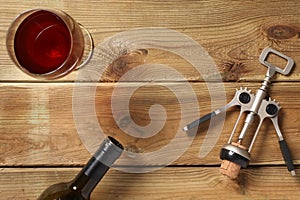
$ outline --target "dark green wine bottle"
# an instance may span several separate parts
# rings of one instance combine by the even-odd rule
[[[123,147],[118,141],[111,137],[109,137],[103,141],[103,142],[92,158],[88,162],[85,166],[72,181],[68,182],[55,184],[49,187],[39,196],[38,200],[89,200],[91,194],[93,190],[105,174],[109,169],[112,164],[119,158],[123,151]]]

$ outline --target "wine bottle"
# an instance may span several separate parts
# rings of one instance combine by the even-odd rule
[[[72,181],[68,182],[55,184],[49,187],[39,196],[38,200],[89,200],[91,194],[93,190],[105,174],[109,169],[112,164],[117,160],[123,151],[122,145],[115,139],[111,137],[109,137],[103,141],[99,148],[94,155]]]

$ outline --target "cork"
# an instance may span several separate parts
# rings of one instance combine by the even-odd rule
[[[241,166],[233,162],[227,160],[223,160],[220,167],[220,173],[225,175],[229,177],[231,179],[236,179],[238,176],[239,172],[241,168]],[[233,142],[231,144],[240,148],[246,150],[246,147],[240,144]]]

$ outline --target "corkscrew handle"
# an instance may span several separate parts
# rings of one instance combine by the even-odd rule
[[[276,72],[277,72],[284,75],[288,75],[291,71],[294,66],[294,62],[295,63],[293,59],[285,55],[284,54],[269,47],[266,47],[262,52],[259,58],[260,63],[267,67],[268,67],[267,77],[268,76],[272,77]],[[287,61],[287,63],[284,69],[282,69],[279,67],[278,67],[267,61],[267,59],[270,54],[274,54],[278,56]]]
[[[200,125],[200,124],[205,122],[206,121],[219,114],[224,112],[229,108],[233,106],[238,105],[237,101],[236,103],[236,98],[233,98],[231,102],[220,108],[212,112],[205,115],[198,119],[197,119],[184,127],[183,130],[184,131],[188,131],[195,127]]]
[[[216,112],[217,111],[212,111],[214,112],[209,113],[194,121],[184,127],[183,130],[186,131],[190,130],[195,127],[208,120],[217,115]]]
[[[294,176],[296,175],[294,166],[292,158],[287,144],[285,140],[280,140],[279,142],[281,151],[286,164],[288,169],[289,172],[290,170],[291,175]]]
[[[272,121],[279,139],[279,143],[282,155],[287,166],[288,170],[291,174],[293,176],[297,175],[296,174],[292,158],[287,144],[286,141],[283,136],[279,128],[278,121],[278,117],[276,116],[272,118],[271,117],[271,122]]]

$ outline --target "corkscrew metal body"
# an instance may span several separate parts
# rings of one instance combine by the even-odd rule
[[[256,94],[251,93],[251,91],[246,88],[237,90],[232,100],[225,106],[198,119],[184,127],[184,131],[187,131],[209,119],[225,111],[229,108],[235,106],[240,106],[240,113],[229,138],[228,143],[223,146],[220,153],[220,158],[223,160],[220,169],[221,173],[233,178],[237,177],[241,167],[245,168],[248,166],[250,159],[250,153],[258,134],[264,119],[269,118],[273,122],[279,141],[280,148],[287,167],[293,177],[296,175],[292,159],[286,142],[283,137],[278,124],[278,114],[280,107],[276,101],[268,97],[268,90],[271,84],[271,80],[274,76],[276,72],[284,75],[288,75],[294,66],[294,61],[289,57],[271,48],[265,48],[262,52],[259,58],[260,63],[268,68],[265,78],[260,88],[257,90]],[[258,125],[248,148],[242,144],[244,139],[256,117],[260,118],[259,119]],[[283,70],[267,61],[267,59],[271,53],[284,59],[288,62]],[[242,128],[238,137],[237,143],[232,141],[241,117],[245,113],[247,114]]]

